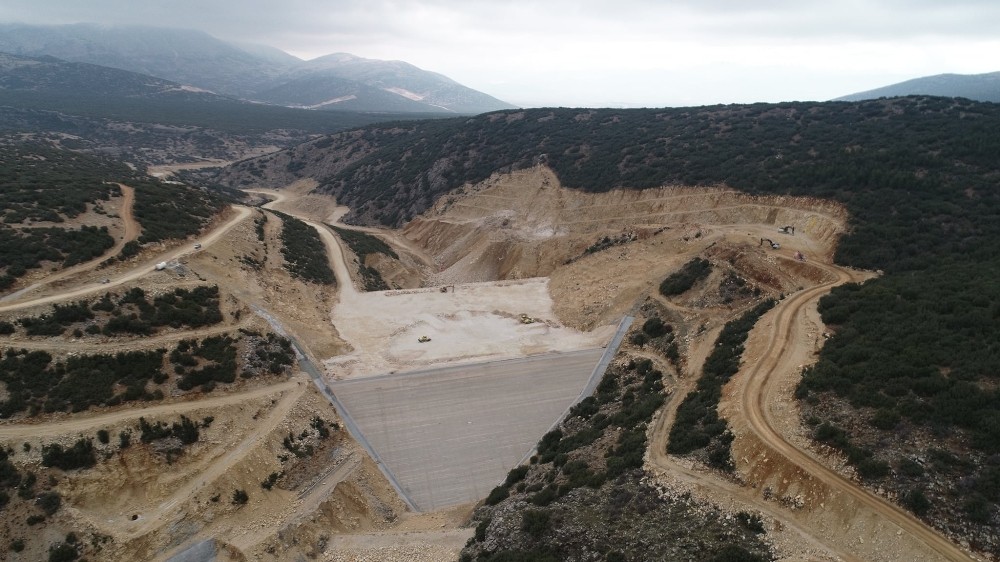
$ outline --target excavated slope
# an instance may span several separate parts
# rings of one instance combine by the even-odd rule
[[[431,210],[407,224],[403,230],[405,236],[423,246],[437,258],[440,271],[436,282],[466,282],[548,276],[559,266],[584,255],[587,249],[606,236],[614,238],[626,234],[642,240],[666,229],[685,232],[692,237],[705,228],[714,225],[760,224],[777,226],[793,225],[823,247],[813,249],[828,258],[846,221],[846,212],[838,204],[809,198],[777,196],[754,196],[723,188],[694,188],[666,187],[642,190],[618,189],[604,193],[591,193],[562,188],[555,174],[545,166],[492,177],[483,183],[466,187],[439,200]]]

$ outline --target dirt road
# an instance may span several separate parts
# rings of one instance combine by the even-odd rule
[[[425,249],[398,233],[388,229],[350,225],[340,222],[341,218],[350,211],[347,207],[339,206],[323,220],[323,224],[328,227],[333,226],[374,235],[402,253],[408,254],[425,266],[436,270],[437,265],[434,259]],[[282,209],[277,208],[291,199],[286,192],[276,190],[258,189],[246,189],[245,192],[260,194],[274,199],[262,207],[277,210],[294,216],[315,226],[318,222],[287,208]]]
[[[10,440],[51,438],[73,433],[86,433],[124,421],[144,417],[154,417],[160,415],[180,414],[185,412],[240,403],[257,398],[281,393],[305,385],[301,379],[293,379],[288,381],[242,393],[222,394],[194,401],[170,402],[144,408],[127,407],[128,409],[101,414],[91,415],[84,413],[74,414],[67,419],[40,423],[23,423],[12,425],[0,425],[0,439]]]
[[[800,292],[782,302],[774,319],[766,350],[761,358],[747,373],[748,383],[741,399],[743,411],[754,433],[774,451],[838,492],[850,495],[853,499],[894,524],[938,553],[943,559],[958,561],[976,560],[972,556],[941,535],[898,507],[871,493],[817,461],[810,455],[791,444],[776,430],[771,407],[776,402],[778,371],[787,346],[795,345],[794,337],[796,324],[807,306],[811,305],[834,286],[851,281],[853,276],[846,270],[832,265],[816,264],[835,275],[834,280]]]
[[[322,504],[329,499],[336,486],[352,475],[362,465],[362,460],[360,456],[352,454],[337,465],[332,466],[328,472],[307,488],[301,491],[293,513],[281,518],[268,521],[264,527],[234,538],[229,541],[236,548],[245,553],[251,552],[254,547],[262,541],[272,536],[283,528],[292,528],[301,521],[317,512]]]
[[[281,211],[301,220],[315,229],[326,246],[328,262],[335,275],[341,298],[358,294],[347,268],[343,250],[339,238],[334,235],[329,226],[309,219],[301,215],[285,211]],[[243,190],[249,193],[265,195],[274,199],[262,207],[266,209],[278,210],[276,207],[288,199],[287,195],[279,191],[267,190]]]
[[[282,397],[265,417],[256,421],[253,429],[237,446],[226,453],[220,458],[212,460],[205,469],[179,487],[153,510],[144,513],[134,521],[122,514],[122,520],[111,524],[107,529],[112,532],[122,533],[129,538],[139,537],[170,522],[168,515],[180,510],[186,500],[194,495],[196,491],[219,478],[240,461],[285,418],[293,406],[308,387],[302,380],[285,382]],[[279,387],[273,386],[265,389],[271,394]],[[208,401],[204,400],[193,403],[204,407]],[[243,400],[247,399],[245,394]]]
[[[147,260],[126,273],[109,279],[109,283],[91,283],[66,292],[14,303],[0,305],[0,312],[5,312],[24,309],[40,305],[63,301],[96,293],[131,282],[155,271],[156,264],[163,261],[170,262],[184,257],[197,251],[189,244],[184,244],[174,249]],[[203,236],[199,240],[203,248],[213,244],[230,230],[250,216],[252,209],[235,205],[236,215]]]
[[[750,490],[732,481],[724,480],[713,474],[696,469],[692,465],[666,453],[669,433],[675,419],[677,409],[683,399],[695,386],[703,365],[721,330],[721,326],[710,331],[693,341],[688,353],[687,363],[689,372],[679,383],[663,408],[657,414],[652,422],[647,453],[647,463],[654,473],[659,470],[668,472],[671,477],[713,492],[716,501],[723,505],[722,498],[743,505],[749,506],[781,522],[814,553],[829,553],[838,559],[848,562],[864,562],[862,559],[817,535],[814,531],[800,524],[782,507],[759,497],[755,490]]]
[[[847,270],[834,266],[814,263],[831,275],[829,280],[795,294],[780,302],[774,311],[763,354],[745,373],[747,383],[739,397],[739,402],[750,429],[769,451],[761,454],[766,458],[780,457],[783,461],[799,469],[815,485],[826,486],[831,492],[827,497],[848,497],[876,517],[913,538],[942,559],[968,561],[977,559],[896,506],[869,492],[820,463],[807,452],[799,449],[777,431],[772,406],[780,399],[777,395],[780,370],[795,372],[795,365],[789,365],[791,350],[802,341],[793,337],[802,329],[799,325],[805,311],[834,286],[853,280],[854,276]],[[683,481],[712,491],[717,498],[722,497],[753,507],[775,518],[822,550],[844,560],[861,560],[868,557],[848,545],[844,529],[816,528],[816,522],[762,496],[757,482],[750,482],[752,487],[743,486],[695,468],[688,462],[672,457],[665,452],[669,432],[679,402],[695,384],[696,377],[688,377],[674,395],[676,399],[658,415],[650,436],[649,461],[653,469],[664,470]],[[691,350],[689,365],[699,370],[717,335],[709,334]]]
[[[139,235],[141,228],[139,224],[134,218],[133,211],[135,196],[135,188],[119,183],[117,184],[123,193],[119,213],[124,229],[123,235],[112,248],[100,256],[89,261],[68,268],[48,276],[42,280],[6,296],[0,298],[0,302],[5,302],[17,300],[38,289],[77,274],[94,269],[107,259],[117,255],[122,249],[126,243],[135,240]]]
[[[5,337],[0,337],[0,349],[6,348],[50,351],[56,353],[77,353],[86,354],[98,349],[104,354],[143,349],[149,349],[159,347],[165,344],[173,344],[186,339],[198,339],[233,332],[249,326],[249,322],[244,321],[232,324],[227,324],[148,337],[137,337],[133,339],[116,339],[112,341],[98,341],[84,338],[70,341],[49,338],[33,340],[12,339]]]

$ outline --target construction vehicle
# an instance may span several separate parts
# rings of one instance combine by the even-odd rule
[[[795,230],[795,226],[784,226],[778,228],[778,232],[782,232],[781,233],[794,235]]]
[[[520,317],[520,322],[523,324],[531,324],[535,322],[537,320],[531,317],[530,317],[526,314],[521,314]]]
[[[197,250],[201,249],[202,248],[202,244],[201,243],[197,243],[194,245],[194,249]]]
[[[804,256],[800,251],[796,251],[794,255],[795,259],[799,261],[803,262],[805,261],[805,257]]]
[[[431,341],[431,338],[425,335],[419,337],[417,341],[421,343],[425,343]]]
[[[168,265],[166,261],[162,261],[164,262],[160,262],[155,265],[155,270],[160,271],[166,269]]]
[[[775,250],[780,249],[780,244],[773,241],[773,240],[765,238],[760,238],[760,243],[761,247],[765,241],[769,243],[770,247]]]
[[[445,285],[440,288],[440,292],[443,293],[447,293],[449,288],[450,288],[452,293],[454,293],[455,289],[455,285]]]

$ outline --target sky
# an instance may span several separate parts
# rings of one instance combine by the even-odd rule
[[[151,25],[202,30],[221,39],[270,45],[305,59],[341,51],[368,58],[405,61],[520,106],[650,107],[829,99],[917,77],[950,72],[966,74],[1000,71],[1000,0],[547,0],[2,0],[0,21],[39,24],[90,23]]]

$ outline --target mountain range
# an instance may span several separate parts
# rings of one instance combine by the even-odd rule
[[[0,27],[0,52],[27,57],[52,57],[73,63],[85,63],[129,71],[226,96],[270,104],[313,109],[368,112],[474,114],[515,107],[507,103],[462,85],[442,75],[420,69],[406,62],[367,59],[344,53],[338,53],[306,61],[269,46],[228,43],[201,31],[137,26],[107,26],[92,24],[48,26],[3,23]]]
[[[988,102],[1000,102],[1000,72],[969,75],[955,74],[942,74],[918,78],[862,92],[851,94],[838,98],[833,101],[859,101],[884,97],[896,97],[912,95],[925,95],[949,97],[959,97]]]

